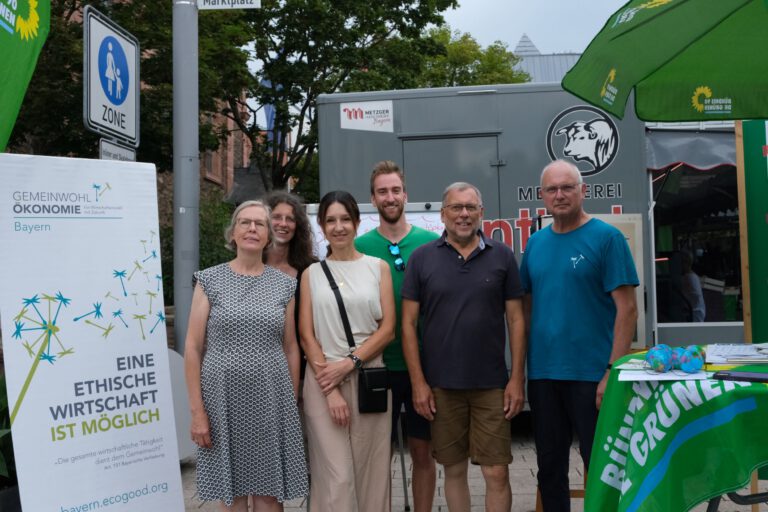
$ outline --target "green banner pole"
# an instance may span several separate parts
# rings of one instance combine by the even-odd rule
[[[750,292],[750,308],[752,313],[768,311],[768,144],[767,140],[768,124],[764,121],[743,121],[743,147],[745,204],[740,204],[740,219],[742,215],[746,221],[746,236],[747,246],[746,255],[742,246],[742,261],[746,256],[748,275],[742,275],[742,282],[748,279]],[[751,314],[751,341],[757,343],[768,341],[768,316],[759,314]],[[745,331],[747,326],[745,317]]]

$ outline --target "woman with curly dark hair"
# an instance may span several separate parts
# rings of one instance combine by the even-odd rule
[[[317,260],[313,254],[312,231],[304,206],[298,196],[287,192],[279,191],[273,191],[264,198],[265,203],[272,209],[271,222],[274,233],[272,243],[265,250],[263,256],[263,262],[293,277],[300,279],[301,272],[311,264]]]
[[[313,237],[310,222],[300,198],[293,194],[282,191],[274,191],[265,196],[264,201],[271,209],[271,223],[273,231],[272,243],[263,251],[263,262],[297,279],[297,283],[301,282],[301,274],[308,266],[317,261],[313,253]],[[304,379],[306,367],[305,355],[300,346],[300,380]],[[297,309],[300,302],[300,288],[298,284],[295,293],[295,301]],[[298,315],[295,315],[295,328],[298,333]]]

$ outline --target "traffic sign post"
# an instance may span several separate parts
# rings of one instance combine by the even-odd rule
[[[198,140],[199,136],[198,31],[198,9],[204,10],[211,9],[256,8],[260,5],[259,0],[196,0],[173,0],[173,138],[174,204],[174,286],[176,351],[183,354],[193,293],[191,276],[199,267],[199,151]]]
[[[84,120],[86,128],[109,138],[134,147],[139,147],[139,92],[140,88],[139,73],[139,43],[136,38],[104,15],[89,5],[84,8]]]

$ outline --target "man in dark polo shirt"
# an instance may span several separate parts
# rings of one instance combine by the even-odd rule
[[[480,229],[483,215],[481,193],[472,184],[458,182],[448,186],[443,194],[441,216],[446,229],[441,238],[417,248],[410,257],[402,287],[402,343],[413,391],[413,400],[416,411],[431,422],[433,450],[436,460],[444,466],[446,501],[451,512],[470,511],[470,497],[467,477],[468,459],[481,466],[486,485],[486,511],[510,511],[512,502],[508,471],[511,460],[511,435],[508,421],[523,408],[525,345],[522,303],[523,292],[513,251],[504,244],[485,238]],[[511,376],[507,373],[505,362],[506,325],[513,362]],[[417,337],[419,319],[422,331],[422,354],[420,358]]]

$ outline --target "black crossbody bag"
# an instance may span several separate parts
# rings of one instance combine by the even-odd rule
[[[359,368],[358,373],[358,409],[360,413],[380,413],[387,412],[388,406],[388,396],[387,391],[389,387],[388,372],[386,366],[376,368]],[[356,348],[346,310],[338,287],[326,262],[321,260],[321,266],[328,280],[337,302],[346,336],[351,352]]]

